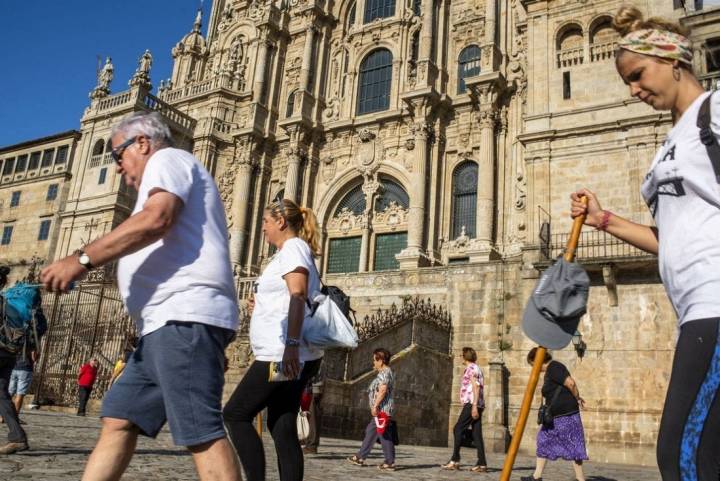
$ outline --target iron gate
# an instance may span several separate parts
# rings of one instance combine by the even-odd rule
[[[42,342],[41,354],[34,380],[34,392],[39,403],[71,406],[77,403],[77,377],[80,366],[94,357],[99,361],[98,374],[91,398],[101,399],[108,388],[114,365],[121,355],[126,341],[134,332],[134,325],[125,312],[117,286],[111,281],[82,282],[67,294],[46,294],[43,300],[43,308],[48,320],[48,330]]]

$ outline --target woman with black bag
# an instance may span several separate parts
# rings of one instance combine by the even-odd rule
[[[454,429],[454,442],[451,460],[440,467],[446,470],[460,470],[460,449],[462,445],[470,447],[474,444],[477,451],[477,461],[470,471],[483,473],[488,472],[482,433],[482,413],[484,409],[484,378],[481,370],[476,363],[477,359],[476,351],[470,347],[463,347],[462,352],[463,363],[465,368],[461,379],[460,400],[462,408]],[[471,430],[472,440],[469,444],[466,438],[468,430]]]
[[[561,459],[572,461],[577,481],[585,481],[582,465],[583,461],[588,459],[585,443],[583,427],[580,414],[580,407],[584,408],[585,402],[580,396],[577,385],[567,369],[562,363],[553,360],[550,354],[546,352],[542,369],[545,374],[541,393],[546,402],[541,409],[544,415],[539,415],[538,421],[542,426],[537,436],[536,443],[536,469],[532,475],[520,478],[524,481],[541,481],[543,471],[548,460],[556,460]],[[537,353],[537,348],[532,348],[527,357],[527,361],[532,367]]]

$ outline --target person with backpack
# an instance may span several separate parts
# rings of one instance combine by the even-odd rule
[[[717,137],[720,132],[720,94],[705,91],[693,71],[693,50],[686,28],[659,18],[645,19],[637,8],[624,6],[615,14],[613,26],[621,36],[616,57],[616,69],[632,95],[656,110],[671,112],[674,124],[657,153],[642,184],[641,193],[654,219],[654,226],[637,223],[602,208],[597,196],[587,188],[571,194],[572,217],[586,215],[585,223],[657,256],[661,278],[678,318],[679,331],[668,389],[658,434],[657,459],[663,481],[694,480],[717,481],[720,462],[720,354],[720,190],[720,148]],[[581,201],[581,196],[587,196],[587,207]]]
[[[47,324],[42,312],[40,304],[41,299],[38,287],[22,283],[18,283],[0,294],[0,414],[8,428],[8,443],[0,447],[0,454],[11,454],[29,449],[26,433],[20,425],[18,413],[10,395],[9,386],[12,373],[18,354],[22,354],[30,342],[37,346],[39,338],[47,329]],[[4,289],[10,270],[7,266],[0,266],[0,290]]]
[[[302,335],[304,323],[310,311],[307,299],[322,288],[314,261],[320,247],[317,220],[311,209],[299,206],[289,198],[267,205],[262,218],[262,231],[267,241],[278,249],[255,284],[254,301],[249,331],[250,342],[255,359],[236,388],[223,411],[226,426],[249,481],[264,481],[266,469],[263,443],[252,423],[259,411],[268,408],[267,425],[275,444],[281,481],[299,481],[303,479],[304,461],[297,430],[297,418],[302,390],[318,371],[324,352],[306,345]]]

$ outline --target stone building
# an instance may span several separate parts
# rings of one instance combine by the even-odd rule
[[[169,120],[181,146],[191,148],[217,180],[227,211],[233,264],[242,296],[271,253],[260,229],[262,208],[274,199],[290,198],[314,208],[322,228],[324,252],[318,265],[327,283],[342,286],[361,315],[390,305],[408,294],[417,294],[447,308],[452,317],[452,351],[457,354],[465,344],[476,348],[487,379],[486,442],[501,451],[513,431],[529,371],[524,359],[531,345],[519,328],[525,302],[539,274],[561,252],[569,230],[568,195],[582,185],[597,192],[604,206],[636,221],[651,221],[639,194],[640,181],[671,123],[669,114],[656,112],[632,97],[615,72],[613,54],[617,37],[609,23],[621,1],[473,0],[340,0],[215,0],[205,36],[201,16],[171,51],[175,62],[171,78],[151,94],[149,53],[143,54],[129,89],[111,95],[112,64],[108,58],[81,122],[81,136],[55,254],[59,257],[108,230],[129,215],[133,197],[115,175],[107,153],[109,129],[122,116],[137,110],[158,110]],[[584,232],[578,255],[593,279],[588,315],[582,321],[577,345],[553,354],[568,366],[589,405],[583,416],[592,460],[651,464],[675,338],[675,317],[658,278],[656,260],[599,232]],[[651,0],[642,9],[696,27],[696,72],[709,89],[720,74],[715,51],[720,43],[719,10],[698,3],[690,8],[665,0]],[[451,408],[439,426],[451,428],[460,406],[454,393]],[[536,426],[527,428],[521,449],[533,451]],[[459,362],[455,362],[450,391],[458,391]],[[427,370],[428,361],[411,363]]]
[[[0,153],[0,227],[2,234],[0,241],[0,260],[13,267],[10,277],[11,281],[25,277],[34,265],[51,257],[56,247],[60,212],[64,209],[80,133],[73,130],[54,135],[1,148]]]

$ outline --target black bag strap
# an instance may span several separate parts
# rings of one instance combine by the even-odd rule
[[[696,124],[700,131],[700,140],[705,146],[713,168],[716,179],[716,182],[720,184],[720,145],[715,135],[710,128],[711,122],[711,99],[713,94],[709,94],[704,100],[699,110]]]
[[[551,407],[555,402],[556,401],[563,386],[562,385],[558,385],[554,392],[549,404],[547,404],[548,408],[552,408]]]

